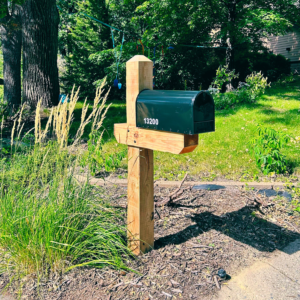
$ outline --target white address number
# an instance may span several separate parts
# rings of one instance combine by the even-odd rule
[[[147,124],[154,125],[158,125],[159,124],[159,120],[157,119],[148,118],[144,118],[144,123]]]

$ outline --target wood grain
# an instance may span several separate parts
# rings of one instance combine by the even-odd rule
[[[142,55],[136,55],[126,63],[126,99],[127,121],[128,125],[136,126],[136,101],[137,97],[142,90],[147,89],[153,89],[153,62],[146,57]]]
[[[192,152],[196,148],[198,144],[198,135],[188,135],[177,133],[175,133],[138,128],[134,126],[130,126],[125,123],[120,124],[115,124],[114,129],[114,134],[118,142],[122,144],[154,150],[176,154],[180,154]]]
[[[137,255],[141,253],[145,253],[153,248],[154,244],[154,198],[153,161],[153,151],[151,150],[138,148],[129,146],[128,149],[128,234],[129,246],[133,253]]]
[[[144,253],[153,248],[154,244],[154,197],[153,150],[141,148],[133,143],[132,145],[137,147],[128,146],[128,234],[129,246],[133,253],[137,255]],[[153,89],[153,62],[144,56],[136,55],[126,63],[126,99],[127,121],[126,128],[121,132],[117,132],[119,127],[115,126],[116,135],[121,136],[124,141],[123,135],[127,133],[127,125],[136,126],[136,103],[137,97],[142,90],[147,89]]]

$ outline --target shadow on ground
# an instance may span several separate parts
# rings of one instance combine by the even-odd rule
[[[201,239],[201,234],[213,229],[218,231],[238,241],[248,245],[260,251],[268,252],[272,252],[277,249],[281,250],[288,244],[300,238],[300,234],[287,230],[284,228],[255,216],[254,210],[249,207],[243,207],[242,209],[219,216],[217,216],[210,212],[204,212],[199,214],[195,214],[190,217],[194,224],[177,233],[160,238],[155,241],[155,249],[161,248],[169,244],[181,244],[197,236]]]

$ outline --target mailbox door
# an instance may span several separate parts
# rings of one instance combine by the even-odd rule
[[[215,108],[214,101],[211,95],[208,91],[202,91],[197,94],[197,95],[194,102],[194,127],[195,125],[194,132],[196,133],[200,133],[211,132],[215,131]]]

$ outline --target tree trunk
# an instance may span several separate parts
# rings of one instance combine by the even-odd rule
[[[4,99],[8,104],[9,109],[10,113],[16,112],[21,103],[21,56],[22,38],[20,10],[20,7],[14,7],[10,15],[7,12],[7,16],[4,18],[0,28],[3,56],[3,69],[4,91]]]
[[[235,48],[236,44],[235,39],[236,13],[236,0],[234,0],[228,4],[228,26],[231,30],[228,30],[228,35],[227,42],[228,48],[226,52],[226,63],[228,66],[229,70],[233,70],[235,66],[234,65]]]
[[[233,0],[228,6],[228,26],[230,29],[229,31],[228,29],[227,47],[228,47],[226,51],[226,63],[227,65],[229,70],[232,71],[235,69],[235,61],[234,63],[235,57],[235,45],[236,47],[235,38],[235,31],[234,33],[236,22],[236,0]],[[228,92],[233,90],[234,89],[232,81],[226,85],[226,91]]]
[[[45,107],[50,107],[58,104],[59,96],[59,86],[57,60],[58,44],[58,33],[59,15],[56,6],[56,0],[28,0],[24,3],[22,17],[23,23],[23,100],[29,103],[32,108],[35,108],[38,101],[42,98],[42,105]]]
[[[234,68],[234,50],[235,50],[232,43],[232,39],[230,38],[228,38],[227,41],[227,46],[228,48],[226,50],[226,65],[228,65],[229,70],[233,70]]]

